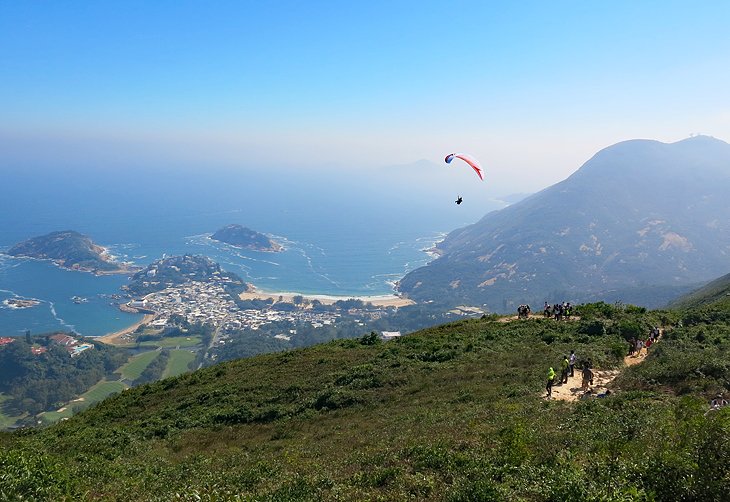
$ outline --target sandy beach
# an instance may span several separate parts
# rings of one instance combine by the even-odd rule
[[[153,314],[146,314],[140,321],[128,327],[113,333],[112,333],[96,338],[97,340],[110,345],[123,345],[129,343],[126,341],[122,340],[122,336],[133,332],[140,326],[151,322],[157,317]]]
[[[355,296],[342,296],[302,294],[294,292],[266,292],[254,290],[242,293],[238,296],[243,300],[272,300],[275,302],[279,301],[279,297],[284,302],[292,303],[295,296],[301,296],[305,299],[310,301],[317,300],[326,305],[331,305],[338,301],[342,300],[357,299],[377,307],[402,307],[415,304],[414,300],[393,295]]]

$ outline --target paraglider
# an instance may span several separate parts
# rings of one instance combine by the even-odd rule
[[[483,180],[482,170],[477,160],[466,154],[462,153],[453,153],[445,156],[445,163],[450,164],[454,158],[460,159],[469,165],[474,170],[481,180]],[[457,200],[454,202],[459,206],[463,201],[462,197],[458,196]]]
[[[472,167],[482,181],[483,179],[482,170],[477,160],[464,153],[453,153],[445,156],[445,163],[450,164],[455,157],[462,160]]]

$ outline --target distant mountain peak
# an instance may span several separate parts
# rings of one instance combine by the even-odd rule
[[[568,300],[579,301],[612,297],[649,306],[662,304],[691,285],[710,279],[726,268],[730,249],[730,220],[728,216],[726,195],[730,190],[730,144],[710,137],[693,137],[673,143],[641,139],[621,142],[601,150],[567,179],[504,209],[487,214],[476,224],[451,232],[438,247],[442,255],[427,266],[412,271],[401,280],[398,289],[417,300],[486,305],[493,310],[510,310],[513,304]]]

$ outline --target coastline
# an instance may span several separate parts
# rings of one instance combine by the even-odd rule
[[[241,300],[272,300],[276,303],[281,296],[283,302],[292,303],[295,296],[300,296],[309,301],[317,300],[326,305],[331,305],[339,301],[354,299],[369,303],[377,307],[402,307],[412,305],[416,303],[411,299],[395,295],[349,296],[324,295],[314,294],[304,294],[293,292],[268,292],[260,291],[253,287],[250,291],[244,292],[238,295]]]
[[[155,320],[157,316],[154,314],[145,314],[143,319],[130,326],[121,330],[98,337],[94,339],[96,340],[109,345],[123,345],[128,343],[122,340],[122,337],[135,331],[140,325],[147,324]]]

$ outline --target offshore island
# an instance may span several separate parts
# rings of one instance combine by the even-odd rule
[[[107,249],[94,243],[90,238],[75,231],[67,230],[52,232],[45,235],[31,238],[15,245],[6,252],[7,256],[24,257],[51,261],[62,268],[70,270],[88,272],[98,275],[117,274],[130,274],[140,269],[129,264],[115,261]]]
[[[230,224],[216,231],[210,238],[217,241],[225,243],[238,248],[264,252],[279,252],[283,250],[283,246],[265,235],[237,224]]]

